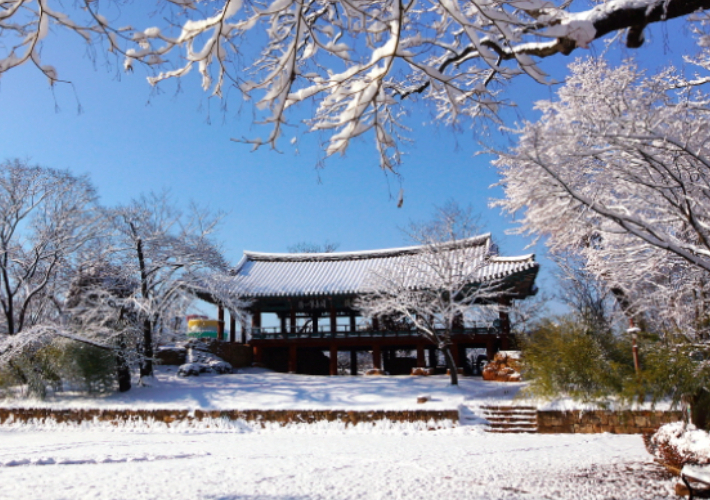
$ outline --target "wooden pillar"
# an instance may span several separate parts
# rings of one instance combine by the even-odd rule
[[[218,307],[218,319],[217,336],[218,340],[224,340],[225,321],[224,308],[221,304]]]
[[[420,343],[418,343],[416,347],[417,353],[417,366],[418,368],[422,368],[426,366],[424,351],[424,346]]]
[[[353,349],[350,352],[350,374],[354,376],[358,374],[357,365],[357,351]]]
[[[460,353],[458,348],[458,344],[454,343],[453,344],[449,346],[450,351],[452,355],[454,362],[457,368],[461,366],[460,361]]]
[[[240,322],[241,334],[241,339],[240,339],[242,344],[246,344],[247,342],[247,326],[246,322],[243,318]]]
[[[432,368],[436,368],[437,364],[437,349],[434,347],[429,347],[428,349],[429,367]]]
[[[381,350],[379,345],[374,345],[373,348],[372,353],[373,361],[373,365],[375,369],[382,369]]]
[[[380,329],[379,320],[377,316],[373,316],[372,321],[373,330],[377,333]]]
[[[297,333],[296,312],[292,305],[291,307],[290,314],[290,332],[291,334],[295,334]]]
[[[289,348],[288,373],[296,373],[298,364],[297,363],[297,345],[290,345]]]
[[[496,352],[496,343],[494,338],[489,338],[487,341],[486,350],[487,348],[487,355],[488,363],[492,361]]]
[[[314,336],[319,333],[318,332],[318,320],[319,316],[317,313],[313,313],[311,317],[312,321],[312,329]]]
[[[262,363],[263,361],[263,348],[260,346],[254,346],[253,349],[253,354],[254,362],[257,363]]]
[[[456,365],[464,368],[466,374],[470,375],[473,374],[469,371],[466,371],[468,366],[466,353],[466,349],[464,346],[458,345],[457,347],[459,364]]]
[[[280,321],[280,330],[282,335],[286,337],[287,331],[287,327],[286,318],[285,314],[281,314],[279,317]]]
[[[336,343],[330,343],[330,376],[338,375],[337,363],[338,351]]]
[[[256,329],[260,329],[261,327],[261,311],[257,309],[256,309],[252,311],[251,319],[252,317],[252,328]]]
[[[458,311],[454,316],[452,323],[452,329],[455,331],[463,330],[464,328],[464,318],[462,313]]]
[[[331,298],[330,320],[330,326],[331,336],[335,337],[337,333],[337,319],[336,310],[334,304],[333,305],[332,300]]]
[[[356,322],[356,318],[355,314],[350,313],[350,330],[351,332],[355,332],[357,328]]]
[[[511,299],[501,299],[499,306],[499,311],[500,331],[501,337],[507,337],[510,333],[510,321],[509,317],[508,310],[511,304]]]
[[[229,340],[232,344],[236,342],[236,314],[232,311],[229,312],[230,316],[230,329]]]

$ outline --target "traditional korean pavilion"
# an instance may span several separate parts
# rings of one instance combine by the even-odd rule
[[[329,352],[329,361],[324,373],[337,374],[337,353],[343,351],[351,353],[351,370],[356,370],[355,353],[365,351],[371,353],[374,367],[384,368],[398,351],[416,351],[416,365],[422,367],[436,365],[435,345],[413,330],[394,327],[384,318],[362,318],[354,303],[358,296],[372,291],[371,273],[389,269],[398,269],[402,261],[425,250],[421,245],[401,248],[356,252],[284,254],[246,252],[234,271],[233,293],[250,303],[249,310],[251,324],[242,323],[241,341],[252,346],[255,361],[272,368],[302,373],[316,373],[309,364],[316,354],[325,359],[324,352]],[[458,366],[464,366],[467,348],[486,348],[490,360],[497,350],[509,348],[513,340],[506,308],[515,300],[521,300],[536,293],[535,281],[539,268],[533,254],[514,257],[500,257],[489,233],[457,242],[456,248],[466,247],[467,257],[479,270],[476,275],[478,285],[495,280],[503,285],[496,301],[499,306],[499,319],[489,324],[462,322],[453,333],[453,356]],[[235,322],[232,318],[229,339],[236,342]],[[272,326],[266,327],[262,318],[270,313]],[[224,312],[220,306],[220,319],[224,320]]]

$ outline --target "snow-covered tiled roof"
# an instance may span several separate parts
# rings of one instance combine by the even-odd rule
[[[370,277],[374,273],[380,274],[390,269],[404,269],[414,256],[423,252],[427,246],[414,246],[400,248],[355,252],[283,254],[246,252],[235,270],[234,291],[245,298],[274,297],[354,295],[371,291]],[[502,278],[538,267],[533,254],[515,257],[501,257],[496,255],[497,249],[491,242],[490,233],[464,240],[436,245],[438,251],[456,252],[466,263],[469,270],[475,270],[476,282],[483,282]]]

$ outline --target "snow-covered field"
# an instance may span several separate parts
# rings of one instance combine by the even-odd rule
[[[459,387],[452,387],[445,375],[426,377],[396,376],[371,377],[290,375],[257,368],[249,368],[230,375],[206,375],[184,378],[175,376],[175,368],[160,367],[155,378],[150,379],[145,387],[136,386],[126,393],[100,397],[62,394],[60,398],[49,398],[45,401],[21,399],[0,401],[0,406],[7,407],[21,406],[65,408],[121,408],[212,409],[216,410],[237,409],[348,409],[352,410],[391,409],[455,409],[466,400],[477,403],[510,402],[524,384],[484,382],[479,378],[462,378]],[[430,395],[432,400],[424,405],[417,405],[417,395]]]
[[[669,498],[673,483],[647,455],[639,435],[489,435],[476,426],[437,431],[411,431],[395,426],[379,429],[320,425],[256,430],[238,429],[177,432],[160,429],[149,431],[65,429],[60,431],[36,429],[0,429],[0,499],[68,499],[219,499],[223,500],[384,499],[634,499]]]
[[[147,422],[62,424],[38,423],[0,425],[0,499],[219,499],[223,500],[386,499],[643,499],[668,498],[674,482],[652,460],[638,435],[503,435],[486,433],[475,417],[458,426],[428,432],[426,423],[377,422],[347,427],[340,422],[279,426],[217,420],[168,425]],[[106,397],[66,396],[45,401],[3,400],[1,406],[47,406],[57,408],[345,409],[469,408],[474,413],[480,404],[511,403],[523,384],[491,383],[465,377],[458,388],[449,387],[447,377],[317,377],[281,374],[253,368],[237,374],[181,379],[163,367],[149,386]],[[433,401],[418,406],[416,398],[426,393]]]
[[[175,367],[159,367],[155,377],[150,379],[144,387],[136,385],[128,393],[91,397],[81,394],[75,395],[64,393],[59,397],[44,400],[12,399],[0,400],[0,407],[103,408],[184,409],[222,410],[277,409],[343,409],[352,410],[457,409],[462,403],[474,410],[482,404],[533,404],[542,409],[569,409],[596,408],[591,405],[584,406],[569,400],[560,400],[548,402],[536,402],[515,398],[526,384],[506,382],[485,382],[479,377],[460,377],[458,388],[450,386],[448,377],[444,375],[425,377],[397,376],[370,377],[293,375],[257,368],[242,369],[231,375],[206,375],[185,378],[177,377]],[[419,395],[429,395],[431,400],[423,406],[416,403]],[[659,409],[668,408],[667,402],[655,405]]]

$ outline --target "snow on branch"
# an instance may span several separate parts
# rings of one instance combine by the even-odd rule
[[[0,3],[0,23],[5,39],[0,54],[0,74],[28,61],[34,64],[53,82],[58,81],[57,70],[41,61],[40,44],[49,43],[51,28],[73,32],[92,48],[90,52],[123,54],[126,71],[141,63],[154,73],[147,80],[154,86],[167,80],[184,78],[196,67],[204,90],[221,98],[229,86],[257,104],[257,119],[270,130],[267,136],[234,139],[275,149],[295,106],[311,99],[316,105],[313,115],[303,120],[309,130],[325,132],[329,137],[324,149],[327,155],[346,152],[352,139],[367,134],[375,138],[382,168],[394,169],[401,160],[399,150],[408,133],[402,122],[406,101],[417,96],[435,106],[437,119],[450,123],[460,120],[496,119],[503,100],[498,96],[503,85],[521,73],[546,84],[546,74],[537,66],[540,59],[575,51],[610,33],[626,30],[628,47],[642,46],[644,29],[649,24],[705,11],[710,7],[710,0],[611,0],[574,12],[575,2],[555,3],[545,0],[275,0],[158,1],[161,17],[138,21],[141,27],[121,25],[120,0],[101,2],[83,0],[76,6],[50,5],[49,0],[10,0]]]
[[[706,299],[710,273],[710,134],[708,110],[710,98],[672,68],[650,77],[628,62],[614,68],[597,59],[577,60],[565,86],[560,88],[557,99],[536,103],[542,115],[538,121],[525,123],[517,132],[518,144],[512,151],[498,151],[498,165],[507,199],[495,202],[507,212],[521,214],[519,232],[546,236],[553,252],[583,255],[588,268],[608,285],[622,302],[639,301],[656,315],[674,316],[672,329],[676,328],[691,333],[702,326],[710,304]]]

